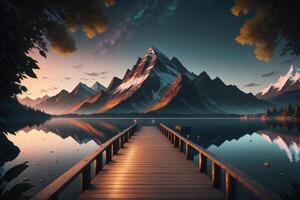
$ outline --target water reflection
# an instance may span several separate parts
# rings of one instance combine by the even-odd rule
[[[39,191],[75,164],[85,156],[95,150],[97,147],[110,138],[126,128],[133,123],[133,120],[124,120],[84,119],[62,119],[54,118],[40,125],[35,125],[27,127],[17,131],[11,132],[7,135],[7,139],[20,149],[20,151],[16,158],[11,161],[6,161],[4,165],[0,167],[0,171],[6,171],[14,166],[23,162],[28,161],[27,165],[29,166],[25,171],[7,185],[8,190],[18,183],[27,182],[32,183],[34,186],[25,195],[31,196],[32,195]]]
[[[28,132],[32,130],[41,130],[47,133],[54,133],[59,136],[63,139],[70,137],[80,144],[83,144],[88,142],[91,140],[95,141],[97,144],[101,144],[125,128],[126,128],[132,123],[132,120],[121,120],[87,119],[71,119],[73,118],[68,119],[54,118],[41,125],[29,127],[22,129],[23,131]]]
[[[262,130],[268,128],[267,124],[255,120],[249,121],[232,120],[222,119],[206,119],[198,120],[200,119],[180,120],[176,119],[170,120],[165,120],[161,121],[166,124],[170,127],[174,129],[176,125],[182,125],[187,126],[192,128],[189,138],[196,143],[202,147],[207,148],[212,145],[219,146],[226,141],[237,140],[243,136],[248,134],[249,135],[257,131],[258,130]]]
[[[270,131],[266,130],[264,131],[257,131],[257,133],[261,135],[261,137],[269,143],[272,144],[272,143],[277,145],[279,148],[285,152],[290,162],[295,162],[299,161],[300,153],[300,137],[299,137],[292,135],[293,136],[288,135],[284,135],[278,132]]]
[[[227,163],[234,166],[255,179],[259,182],[270,188],[279,187],[283,188],[287,186],[290,178],[297,179],[300,181],[300,128],[299,124],[290,123],[264,122],[258,120],[242,121],[238,119],[85,119],[63,118],[65,119],[54,118],[42,124],[29,126],[18,130],[11,129],[10,133],[6,137],[15,144],[20,150],[19,154],[13,161],[7,161],[0,169],[0,171],[4,171],[18,164],[28,161],[28,167],[18,178],[8,185],[9,188],[18,183],[23,182],[26,177],[35,186],[26,193],[30,196],[39,191],[80,160],[86,155],[93,151],[104,142],[126,128],[131,124],[136,122],[140,125],[159,125],[161,122],[174,129],[176,125],[184,125],[192,128],[189,137],[192,141],[205,148]],[[264,161],[270,163],[270,167],[266,170],[263,165]]]
[[[178,124],[193,127],[189,137],[192,141],[203,147],[220,158],[226,163],[235,167],[267,187],[274,191],[275,188],[288,189],[289,185],[291,179],[300,181],[300,160],[299,162],[300,153],[299,149],[300,145],[300,137],[299,124],[291,123],[263,122],[259,120],[242,121],[238,120],[215,119],[211,120],[199,120],[198,119],[185,121],[181,120],[165,120],[164,123],[173,128]],[[271,164],[267,169],[264,165],[264,163]]]

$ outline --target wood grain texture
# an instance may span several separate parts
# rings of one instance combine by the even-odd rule
[[[174,148],[174,145],[155,127],[142,127],[131,139],[129,143],[126,143],[122,149],[112,158],[112,162],[106,165],[102,171],[92,180],[91,185],[81,196],[80,199],[170,199],[225,199],[225,196],[219,191],[213,188],[211,183],[205,175],[200,173],[199,168],[190,161],[186,160],[185,155],[179,152],[179,148]]]

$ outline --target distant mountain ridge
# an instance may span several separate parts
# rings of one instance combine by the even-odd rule
[[[51,97],[37,105],[37,108],[56,114],[69,114],[73,113],[82,114],[103,114],[101,113],[116,114],[144,113],[196,115],[239,114],[253,114],[266,111],[264,110],[272,105],[264,100],[257,99],[254,95],[244,93],[235,86],[231,85],[227,85],[219,78],[211,79],[205,71],[198,76],[191,72],[175,57],[170,59],[158,49],[154,47],[149,47],[143,56],[138,58],[136,64],[130,69],[128,69],[122,79],[115,77],[112,80],[107,89],[97,82],[91,88],[80,82],[71,93],[63,90],[55,96]]]
[[[103,91],[107,89],[99,83],[97,82],[91,87],[89,87],[85,84],[80,82],[70,93],[68,91],[64,90],[60,91],[58,94],[48,98],[36,105],[34,106],[37,108],[51,114],[61,114],[65,113],[69,110],[76,104],[77,104],[82,101],[89,98],[97,93],[101,92],[103,87]]]
[[[280,77],[277,81],[261,91],[257,94],[256,95],[257,98],[267,100],[270,102],[272,102],[275,106],[280,107],[285,106],[289,104],[291,104],[295,105],[300,104],[300,70],[299,66],[298,68],[293,65],[291,65],[289,71],[284,75],[280,76]]]
[[[49,98],[49,96],[47,95],[42,96],[44,97],[39,97],[35,99],[33,99],[29,97],[22,98],[18,98],[18,101],[22,104],[30,107],[34,107],[43,101]]]
[[[269,100],[273,98],[277,97],[287,92],[291,91],[300,90],[300,68],[295,68],[292,64],[289,70],[286,75],[280,76],[280,77],[277,81],[277,82],[272,84],[257,94],[256,93],[256,97],[262,99]]]

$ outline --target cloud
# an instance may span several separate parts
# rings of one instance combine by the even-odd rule
[[[104,72],[98,72],[100,73],[94,72],[86,72],[85,74],[89,76],[95,76],[93,77],[97,76],[104,75],[110,72],[106,71],[102,71]]]
[[[59,88],[55,87],[51,87],[53,88],[49,88],[48,90],[57,90]]]
[[[276,46],[277,33],[274,26],[272,24],[272,20],[268,11],[269,7],[265,5],[261,5],[256,7],[255,15],[250,19],[246,21],[240,30],[240,32],[236,39],[237,42],[242,45],[248,45],[255,46],[255,55],[258,60],[268,62],[273,56],[274,50]],[[241,12],[244,14],[248,14],[250,5],[254,4],[258,0],[236,0],[234,5],[231,10],[233,15],[238,16]]]
[[[92,38],[96,36],[97,33],[102,33],[106,31],[107,29],[107,19],[104,13],[103,9],[103,5],[107,7],[113,6],[115,4],[115,0],[106,0],[102,1],[96,0],[87,0],[83,1],[78,2],[80,3],[76,3],[70,4],[71,3],[66,3],[65,7],[67,15],[66,18],[68,27],[71,32],[76,32],[77,28],[77,25],[80,25],[88,38]]]
[[[45,89],[41,89],[40,91],[41,93],[45,93],[51,91],[59,89],[56,87],[50,87],[52,88]]]
[[[83,80],[86,81],[90,79],[85,78],[81,78],[78,80]]]
[[[61,1],[55,5],[52,6],[56,6],[61,10],[58,17],[54,14],[50,17],[45,31],[45,35],[49,42],[52,48],[56,53],[64,55],[70,54],[76,51],[76,47],[75,42],[71,35],[71,33],[77,32],[77,26],[80,26],[85,33],[88,38],[92,38],[96,36],[97,33],[104,33],[107,29],[107,19],[104,13],[104,6],[108,7],[115,4],[115,0],[106,0],[102,1],[96,0],[84,0],[70,3],[69,1]],[[66,19],[66,23],[61,23],[61,17]]]
[[[45,93],[49,90],[43,89],[41,89],[40,91],[41,93]]]
[[[260,84],[254,83],[249,83],[243,86],[246,87],[255,87],[260,86]]]
[[[49,78],[45,76],[41,77],[44,79],[48,79]]]
[[[251,2],[251,0],[236,0],[234,5],[231,9],[231,13],[236,16],[240,16],[238,15],[242,12],[245,16],[246,15],[249,13],[249,9]]]
[[[107,7],[113,6],[115,4],[115,0],[104,0],[104,5]]]
[[[50,22],[48,25],[48,30],[46,34],[46,38],[50,41],[51,46],[54,52],[59,53],[57,54],[65,55],[70,54],[76,51],[75,41],[71,36],[68,31],[65,25],[61,23]]]
[[[85,65],[81,64],[76,64],[78,65],[73,65],[72,68],[77,69],[79,69],[83,67]]]
[[[91,73],[85,73],[86,75],[91,76],[99,76],[99,73],[93,72],[89,72]]]
[[[75,25],[74,21],[78,23],[78,24],[82,24],[82,28],[88,38],[93,38],[98,33],[102,33],[106,31],[107,29],[107,19],[103,12],[102,3],[101,1],[95,0],[91,0],[87,1],[81,1],[79,11],[78,9],[77,17],[73,15],[70,16],[75,17],[75,19],[70,18],[69,23],[71,30],[75,30]],[[113,5],[115,1],[107,0],[103,3],[107,6]]]
[[[72,78],[70,77],[64,77],[65,80],[70,80]]]
[[[292,59],[285,60],[280,63],[280,65],[290,64],[296,60],[296,58],[292,58]]]
[[[276,75],[280,72],[276,71],[271,71],[271,72],[263,74],[262,77],[264,78]]]

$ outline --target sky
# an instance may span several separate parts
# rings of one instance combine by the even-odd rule
[[[128,68],[132,68],[139,56],[143,55],[148,47],[153,46],[159,49],[170,58],[177,57],[187,69],[197,74],[206,71],[212,78],[219,77],[226,83],[238,86],[242,91],[256,93],[278,79],[279,75],[287,72],[291,64],[299,67],[300,61],[299,57],[280,56],[280,43],[270,62],[259,61],[255,58],[254,47],[240,45],[235,40],[242,26],[251,16],[233,16],[230,11],[233,4],[233,0],[222,1],[218,0],[122,0],[117,2],[114,6],[106,8],[105,12],[108,18],[108,27],[106,32],[97,34],[94,38],[90,39],[79,29],[72,35],[76,41],[77,51],[70,55],[58,55],[50,48],[46,59],[35,53],[30,53],[39,63],[40,69],[35,71],[39,79],[27,79],[22,82],[28,89],[27,93],[22,94],[22,97],[28,96],[32,98],[36,98],[47,94],[52,96],[64,89],[71,91],[80,81],[90,86],[97,81],[107,87],[111,80],[115,76],[122,78]]]

